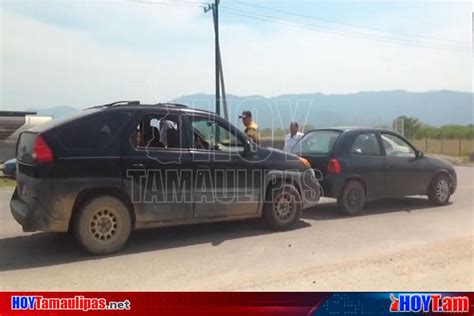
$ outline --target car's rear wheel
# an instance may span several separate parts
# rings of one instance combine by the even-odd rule
[[[351,215],[356,215],[360,213],[364,206],[366,193],[364,188],[360,182],[356,181],[348,181],[345,185],[337,201],[339,209],[346,214]]]
[[[271,228],[275,230],[290,230],[299,220],[302,212],[303,206],[300,194],[294,186],[290,184],[281,184],[283,185],[273,187],[269,189],[263,211],[263,218],[266,224]]]
[[[434,178],[430,186],[428,193],[428,197],[430,202],[436,205],[444,205],[448,204],[451,194],[451,179],[445,174],[440,174]]]
[[[109,254],[118,251],[125,243],[130,235],[131,227],[131,219],[130,214],[127,208],[119,199],[109,196],[101,196],[90,200],[84,204],[79,211],[74,221],[74,232],[77,239],[82,248],[93,254],[100,255]]]

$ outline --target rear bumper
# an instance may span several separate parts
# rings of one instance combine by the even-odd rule
[[[66,232],[68,229],[68,221],[55,219],[49,215],[49,213],[35,200],[28,204],[18,198],[18,196],[16,188],[10,202],[10,209],[13,216],[17,222],[21,225],[24,232],[44,231],[53,232]]]
[[[456,172],[454,172],[451,174],[450,175],[452,182],[451,190],[451,194],[454,194],[457,188],[457,176]]]
[[[324,197],[334,198],[338,198],[343,188],[345,183],[345,179],[343,176],[335,175],[327,175],[327,176],[322,182],[321,180],[322,192],[323,190],[322,195]]]
[[[321,196],[321,192],[322,192],[320,183],[317,180],[314,174],[314,170],[310,170],[302,173],[300,183],[302,199],[303,199],[303,208],[307,208],[311,207],[315,205],[319,202]]]

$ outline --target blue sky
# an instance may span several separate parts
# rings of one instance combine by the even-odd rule
[[[454,45],[470,48],[471,34],[471,3],[441,3],[406,1],[402,2],[320,1],[243,1],[275,9],[312,16],[329,22],[283,14],[254,7],[232,0],[221,0],[221,52],[222,50],[227,91],[234,94],[271,96],[301,92],[343,93],[360,91],[402,89],[417,91],[444,89],[471,91],[472,53],[446,50]],[[70,105],[80,107],[121,99],[138,99],[146,102],[165,101],[185,94],[213,92],[213,35],[211,16],[198,7],[176,5],[182,3],[207,2],[196,0],[159,0],[172,5],[149,4],[136,1],[5,1],[1,2],[1,33],[2,37],[1,70],[1,106],[23,108],[38,106]],[[437,45],[435,49],[356,37],[352,34]],[[285,23],[272,23],[233,14],[228,10],[238,10],[271,17]],[[347,24],[358,25],[390,32],[424,35],[428,38],[410,37],[355,27]],[[320,31],[288,25],[295,23],[318,27]],[[440,42],[430,37],[450,40]],[[344,36],[333,33],[344,32]]]

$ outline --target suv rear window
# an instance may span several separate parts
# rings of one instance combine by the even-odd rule
[[[85,116],[67,123],[56,130],[56,135],[63,147],[73,149],[95,149],[107,146],[112,139],[124,126],[129,120],[132,115],[128,112],[119,112],[115,111],[111,112],[105,111],[93,115]]]
[[[33,160],[32,153],[34,144],[37,134],[33,133],[26,132],[22,133],[19,139],[17,149],[17,160],[25,162],[30,164]]]
[[[340,135],[342,131],[322,130],[317,131],[312,131],[305,134],[303,138],[292,148],[292,153],[299,154],[322,154],[322,155],[330,153],[336,141]]]

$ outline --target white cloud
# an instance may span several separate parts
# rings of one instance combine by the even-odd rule
[[[192,90],[199,91],[212,86],[212,59],[201,59],[197,64],[188,51],[175,52],[174,58],[163,58],[159,50],[155,54],[143,47],[122,47],[114,45],[103,45],[86,32],[70,29],[60,28],[7,12],[2,13],[2,66],[1,70],[2,88],[2,107],[61,105],[85,106],[91,104],[100,104],[111,100],[136,99],[157,102],[169,99]],[[202,48],[196,51],[202,56]]]
[[[136,99],[146,102],[165,101],[184,94],[214,91],[214,58],[212,26],[210,16],[203,16],[202,11],[133,3],[92,4],[78,6],[74,12],[58,11],[59,16],[70,14],[80,26],[67,26],[38,19],[9,10],[2,10],[1,91],[1,107],[7,108],[60,105],[85,106],[125,99]],[[410,47],[374,41],[339,36],[280,25],[274,25],[271,30],[252,29],[244,24],[222,23],[221,28],[221,42],[227,91],[236,94],[278,95],[287,93],[308,92],[339,93],[366,90],[406,89],[412,91],[421,91],[435,89],[471,90],[472,55],[434,49]],[[470,16],[467,24],[465,19],[447,19],[438,27],[445,38],[453,33],[471,34]]]
[[[471,78],[469,70],[471,63],[471,54],[463,54],[440,50],[425,48],[407,47],[394,44],[336,36],[298,29],[280,28],[272,36],[260,37],[247,33],[244,38],[224,40],[223,51],[227,60],[241,60],[226,67],[231,73],[228,77],[229,85],[242,93],[257,93],[271,95],[293,92],[323,92],[327,93],[350,92],[362,90],[405,89],[413,91],[437,89],[470,90]],[[246,42],[245,48],[240,46]]]

